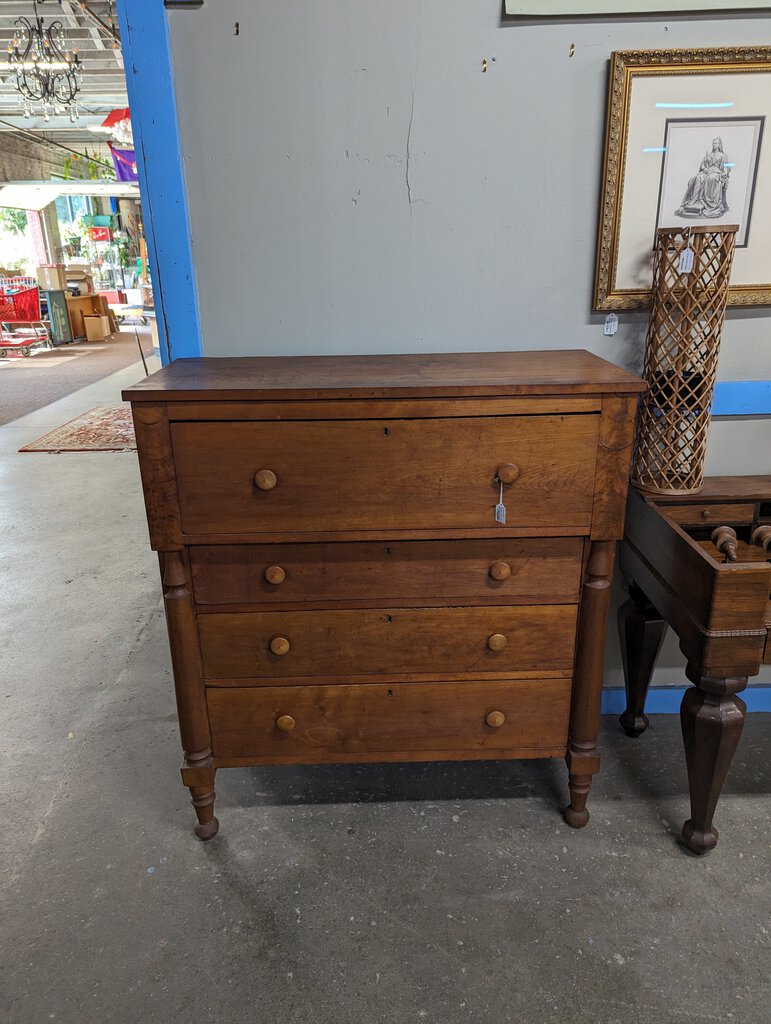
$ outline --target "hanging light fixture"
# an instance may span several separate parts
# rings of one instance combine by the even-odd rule
[[[17,33],[8,45],[7,62],[9,70],[15,74],[15,85],[22,98],[24,116],[29,117],[39,108],[47,122],[54,113],[68,112],[73,123],[80,117],[76,97],[81,87],[83,66],[76,47],[69,48],[63,24],[57,20],[46,26],[38,11],[38,5],[46,0],[33,0],[33,18],[20,17],[15,22]]]

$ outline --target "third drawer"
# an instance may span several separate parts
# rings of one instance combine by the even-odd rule
[[[244,680],[283,680],[322,677],[329,679],[393,677],[444,678],[483,673],[507,675],[520,672],[572,672],[577,614],[577,605],[561,605],[375,609],[209,613],[198,616],[204,672],[208,682]]]
[[[579,597],[583,546],[581,538],[526,539],[504,538],[492,540],[422,541],[352,543],[195,546],[190,551],[196,601],[203,605],[365,601],[369,603],[437,603],[459,598],[540,603],[576,603]]]

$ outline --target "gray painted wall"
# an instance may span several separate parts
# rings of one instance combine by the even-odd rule
[[[771,43],[771,19],[748,16],[542,23],[502,22],[500,0],[297,0],[289,4],[219,0],[198,10],[170,14],[172,48],[205,354],[213,355],[383,352],[583,347],[632,368],[641,360],[646,315],[624,314],[616,338],[604,339],[601,318],[590,311],[603,140],[607,60],[614,49]],[[771,378],[770,310],[729,313],[719,372],[724,379]],[[771,423],[762,420],[716,422],[710,438],[709,472],[771,472]],[[615,653],[608,672],[618,675]]]

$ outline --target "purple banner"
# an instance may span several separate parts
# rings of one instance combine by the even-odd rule
[[[120,149],[111,144],[110,148],[116,173],[117,180],[123,182],[138,182],[138,178],[135,151],[132,149]]]

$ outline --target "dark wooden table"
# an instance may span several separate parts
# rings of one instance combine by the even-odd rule
[[[771,476],[709,477],[698,494],[665,496],[630,491],[620,563],[631,597],[620,609],[618,618],[628,705],[620,720],[628,736],[639,737],[649,725],[644,712],[646,693],[668,624],[677,634],[687,662],[686,676],[694,685],[685,692],[681,707],[681,721],[689,781],[691,815],[682,828],[682,840],[693,853],[703,854],[716,846],[718,835],[712,823],[719,796],[742,732],[746,710],[744,702],[736,696],[771,658]]]

